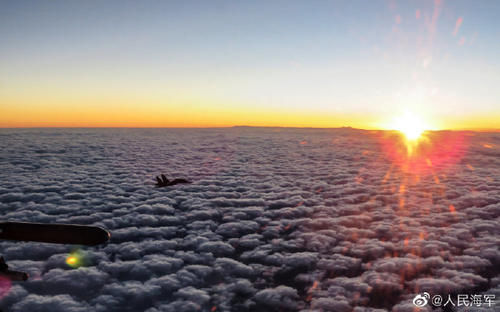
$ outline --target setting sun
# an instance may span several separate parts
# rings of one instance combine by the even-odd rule
[[[395,119],[393,125],[393,129],[401,132],[405,136],[407,140],[414,141],[420,138],[423,132],[429,128],[422,122],[420,118],[410,112],[406,112],[405,114]]]

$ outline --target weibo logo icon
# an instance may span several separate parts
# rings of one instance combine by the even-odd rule
[[[413,304],[418,307],[423,307],[427,305],[430,298],[430,297],[429,293],[425,292],[422,294],[417,294],[413,300]]]

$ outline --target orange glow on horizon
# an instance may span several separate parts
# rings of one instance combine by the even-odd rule
[[[97,106],[86,107],[82,104],[73,107],[60,104],[51,107],[20,105],[5,107],[0,107],[0,127],[4,128],[25,127],[136,127],[199,128],[243,126],[272,127],[306,127],[329,128],[348,126],[356,128],[369,129],[376,128],[372,121],[377,118],[369,114],[336,113],[295,110],[284,111],[278,108],[270,108],[265,110],[244,106],[238,109],[227,106],[220,108],[214,104],[174,105],[170,103],[162,105],[156,104],[146,108],[130,103],[122,107],[113,105],[105,108]]]
[[[282,107],[253,107],[249,105],[218,105],[214,102],[205,102],[195,100],[181,101],[174,100],[163,103],[156,100],[147,105],[140,105],[135,101],[129,100],[122,103],[119,99],[111,99],[105,107],[97,104],[86,105],[83,100],[66,101],[59,99],[53,101],[51,105],[39,104],[34,104],[34,100],[30,99],[21,100],[7,99],[10,105],[0,105],[0,128],[45,127],[130,127],[147,128],[151,127],[186,128],[230,127],[239,125],[263,127],[302,127],[325,128],[348,127],[370,130],[388,130],[398,128],[390,124],[377,122],[384,118],[372,112],[349,113],[343,112],[297,109],[290,109],[286,110]],[[439,126],[430,129],[472,130],[479,129],[497,129],[500,118],[500,114],[488,114],[471,116],[467,119],[439,118],[440,122]],[[400,120],[400,129],[410,138],[417,136],[422,129],[429,129],[416,122],[409,129],[405,120]]]

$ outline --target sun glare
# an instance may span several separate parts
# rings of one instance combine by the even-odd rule
[[[414,141],[418,140],[426,129],[425,124],[415,115],[408,112],[403,115],[395,119],[393,129],[400,131],[404,135],[407,140]]]

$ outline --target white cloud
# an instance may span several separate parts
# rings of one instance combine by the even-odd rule
[[[0,250],[13,270],[25,270],[32,276],[28,282],[14,284],[0,302],[0,308],[9,311],[208,311],[215,307],[217,311],[353,311],[357,312],[416,311],[411,298],[424,291],[434,294],[463,293],[499,294],[500,238],[500,134],[476,133],[460,143],[448,166],[438,164],[445,169],[417,177],[393,164],[379,143],[384,134],[357,130],[279,129],[235,129],[174,130],[170,129],[103,130],[93,129],[0,130],[3,134],[0,143],[0,210],[4,220],[92,224],[107,227],[113,235],[108,245],[82,249],[88,262],[84,268],[72,269],[65,264],[66,256],[76,247],[59,245],[1,241]],[[154,176],[160,173],[194,180],[193,184],[159,189],[154,187]]]

